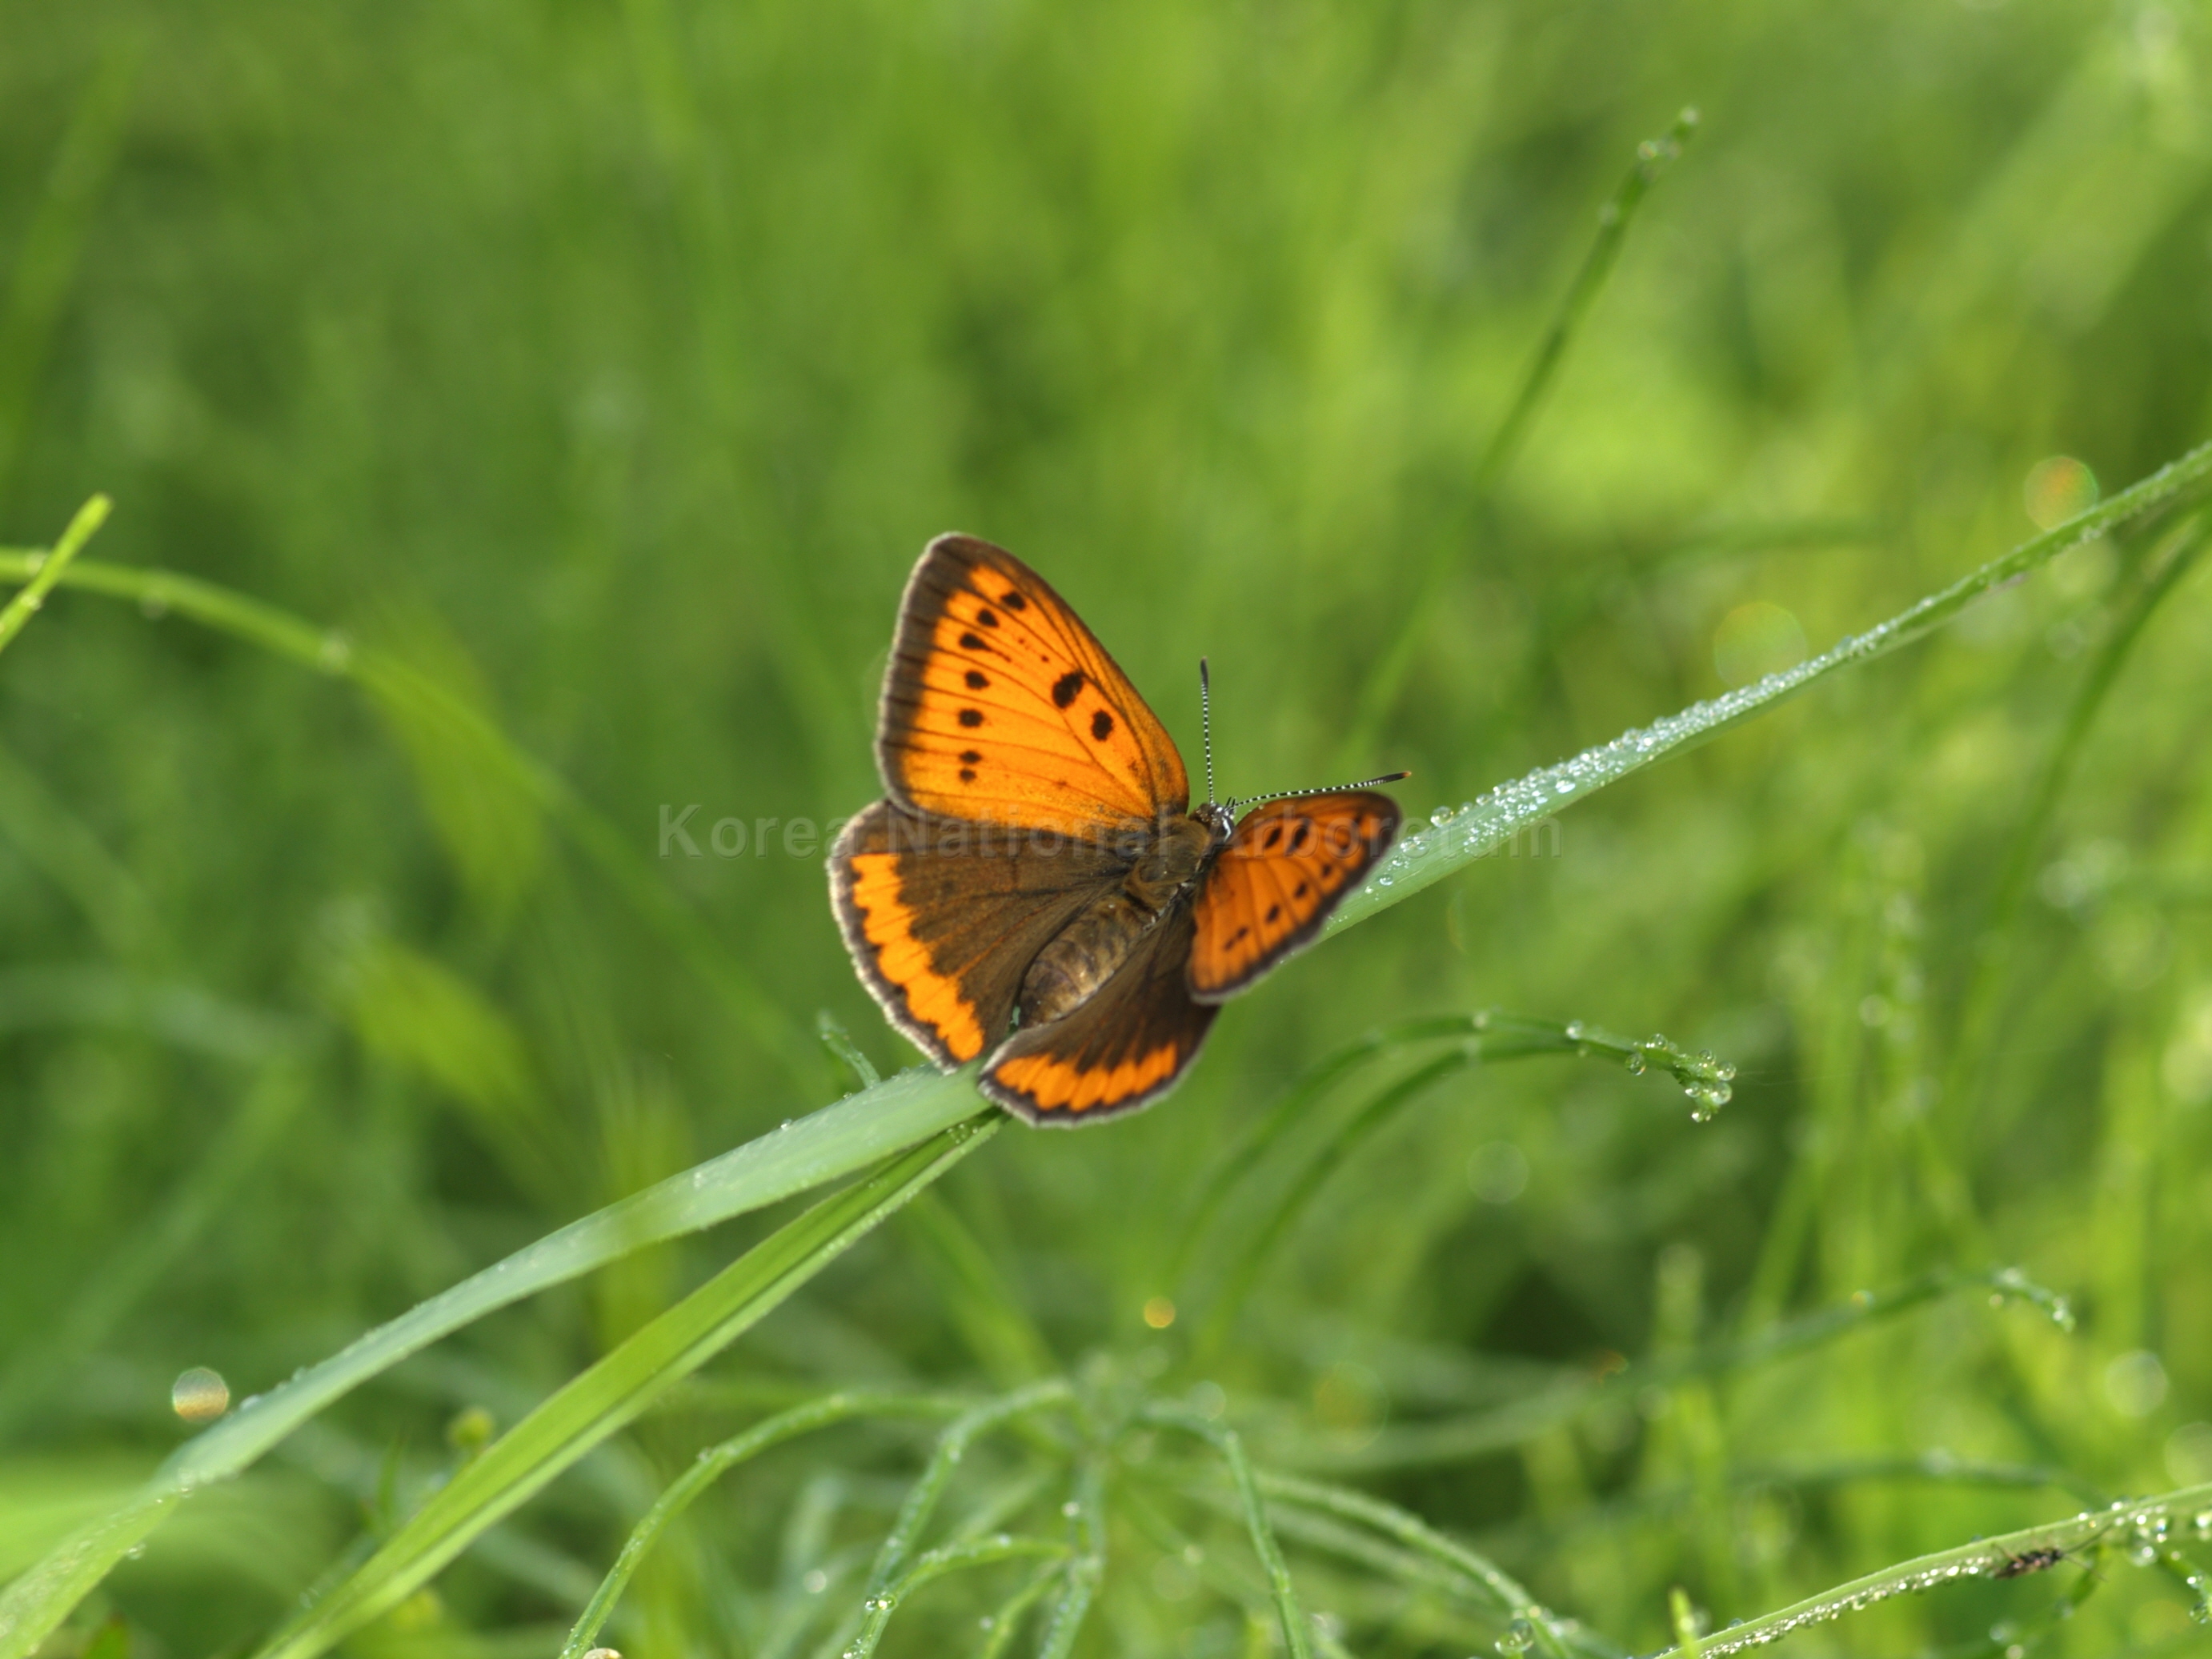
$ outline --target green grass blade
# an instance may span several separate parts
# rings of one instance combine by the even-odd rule
[[[1787,1635],[1904,1595],[1922,1593],[1949,1583],[1989,1577],[2031,1550],[2071,1552],[2101,1543],[2115,1532],[2151,1547],[2167,1534],[2202,1536],[2209,1528],[2202,1518],[2212,1510],[2212,1485],[2207,1483],[2106,1510],[2086,1512],[2061,1522],[2021,1529],[1899,1563],[1779,1609],[1705,1636],[1699,1644],[1705,1659],[1717,1659],[1771,1644]],[[1690,1659],[1687,1649],[1678,1644],[1653,1659]]]
[[[1430,1018],[1394,1028],[1402,1047],[1443,1036],[1459,1036],[1458,1046],[1386,1087],[1307,1156],[1304,1165],[1262,1223],[1243,1228],[1220,1295],[1202,1326],[1197,1346],[1201,1352],[1216,1352],[1261,1270],[1274,1257],[1285,1236],[1331,1175],[1343,1167],[1355,1150],[1434,1082],[1472,1066],[1552,1054],[1609,1058],[1640,1074],[1656,1065],[1679,1080],[1697,1105],[1692,1115],[1701,1121],[1728,1098],[1735,1068],[1707,1054],[1691,1055],[1660,1035],[1641,1041],[1622,1038],[1577,1020],[1561,1023],[1484,1011],[1473,1015]],[[1393,1047],[1370,1037],[1321,1061],[1267,1117],[1237,1164],[1224,1167],[1224,1188],[1237,1175],[1256,1170],[1259,1158],[1292,1121],[1291,1105],[1302,1113],[1322,1088],[1358,1060]],[[1201,1204],[1199,1221],[1208,1220],[1224,1196],[1209,1190]],[[1178,1258],[1187,1260],[1193,1244],[1188,1240]]]
[[[1639,1074],[1655,1064],[1674,1077],[1705,1107],[1725,1103],[1735,1069],[1705,1054],[1689,1054],[1662,1036],[1639,1041],[1622,1038],[1579,1021],[1561,1022],[1529,1018],[1487,1009],[1471,1015],[1426,1016],[1372,1030],[1314,1063],[1260,1116],[1251,1121],[1218,1159],[1194,1204],[1160,1278],[1164,1286],[1182,1286],[1201,1245],[1233,1190],[1258,1168],[1281,1139],[1338,1080],[1369,1060],[1428,1042],[1456,1037],[1478,1042],[1485,1062],[1547,1054],[1592,1054],[1612,1058]]]
[[[80,508],[50,552],[25,557],[29,580],[0,612],[0,650],[3,650],[21,632],[83,548],[108,517],[112,505],[105,495],[94,495]]]
[[[1985,593],[2048,562],[2062,552],[2160,507],[2193,496],[2212,477],[2212,442],[2197,447],[2098,506],[2020,545],[1885,622],[1787,670],[1686,709],[1492,790],[1440,823],[1407,836],[1328,920],[1328,934],[1356,925],[1494,850],[1512,836],[1668,754],[1707,738],[1801,692],[1838,670],[1875,659],[1951,622]]]
[[[1699,118],[1695,109],[1684,109],[1662,137],[1639,144],[1636,160],[1599,212],[1599,229],[1532,359],[1512,403],[1478,463],[1472,494],[1477,517],[1525,437],[1576,334],[1617,263],[1633,215],[1652,186],[1693,134]],[[1464,553],[1448,541],[1433,552],[1411,603],[1405,606],[1399,631],[1380,654],[1364,686],[1338,757],[1337,769],[1353,772],[1364,765],[1397,699],[1451,571]]]
[[[1206,1440],[1227,1465],[1237,1492],[1253,1546],[1265,1571],[1287,1648],[1293,1659],[1311,1659],[1310,1633],[1280,1547],[1267,1518],[1261,1489],[1237,1432],[1184,1406],[1155,1402],[1141,1413],[1143,1420],[1160,1426],[1176,1428]]]
[[[1452,1540],[1407,1511],[1352,1489],[1261,1471],[1255,1476],[1259,1491],[1269,1497],[1310,1507],[1382,1533],[1405,1548],[1481,1587],[1491,1599],[1493,1610],[1508,1618],[1526,1620],[1538,1644],[1560,1653],[1566,1638],[1548,1610],[1537,1603],[1522,1585],[1487,1558]],[[1610,1644],[1600,1644],[1601,1650],[1613,1652]]]
[[[910,1487],[891,1528],[879,1549],[869,1575],[867,1596],[871,1603],[885,1596],[905,1570],[907,1561],[960,1462],[976,1437],[1030,1412],[1068,1402],[1073,1395],[1067,1382],[1053,1377],[975,1407],[949,1425],[940,1437],[922,1474]]]
[[[1039,1645],[1039,1659],[1068,1659],[1105,1574],[1107,1536],[1103,1470],[1094,1458],[1079,1465],[1072,1499],[1077,1552],[1061,1577],[1061,1594],[1055,1601]]]
[[[1002,1534],[952,1543],[924,1553],[895,1583],[870,1599],[858,1638],[845,1651],[854,1659],[872,1659],[893,1613],[907,1596],[933,1578],[952,1572],[1021,1559],[1066,1561],[1071,1554],[1067,1545],[1044,1539]]]
[[[131,963],[173,960],[176,953],[151,899],[136,876],[34,770],[0,745],[0,837],[78,908],[110,957]]]
[[[1182,1233],[1160,1277],[1164,1286],[1181,1285],[1198,1249],[1231,1192],[1334,1083],[1368,1059],[1412,1043],[1465,1034],[1472,1026],[1468,1016],[1449,1015],[1419,1018],[1368,1033],[1312,1064],[1261,1115],[1249,1121],[1216,1162],[1188,1216]]]
[[[986,1620],[984,1641],[976,1659],[1000,1659],[1017,1638],[1024,1615],[1065,1574],[1057,1565],[1046,1565],[1006,1599]]]
[[[947,1129],[787,1224],[560,1389],[437,1492],[376,1554],[262,1650],[262,1659],[312,1659],[405,1598],[489,1528],[719,1352],[909,1199],[995,1133],[1003,1120],[994,1112]]]
[[[537,1291],[571,1279],[649,1244],[695,1231],[845,1176],[973,1116],[978,1103],[969,1076],[915,1069],[572,1223],[362,1336],[342,1352],[259,1398],[179,1449],[131,1504],[74,1534],[0,1595],[0,1659],[22,1659],[185,1492],[239,1474],[325,1407],[447,1334]]]
[[[947,1414],[965,1409],[966,1402],[935,1395],[839,1393],[792,1408],[708,1449],[660,1496],[634,1528],[614,1564],[574,1624],[562,1650],[561,1659],[581,1659],[592,1648],[640,1565],[663,1534],[697,1498],[724,1474],[765,1450],[805,1434],[866,1416]]]

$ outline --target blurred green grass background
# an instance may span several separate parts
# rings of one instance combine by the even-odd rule
[[[659,812],[826,822],[872,797],[872,708],[901,581],[928,535],[957,526],[1013,548],[1076,603],[1194,756],[1196,657],[1211,654],[1224,786],[1245,792],[1332,780],[1365,683],[1436,557],[1450,571],[1365,768],[1413,766],[1409,808],[1454,801],[1863,627],[2203,438],[2212,374],[2212,38],[2196,8],[2125,4],[1048,6],[992,0],[900,6],[87,4],[0,10],[0,542],[43,544],[95,489],[118,502],[93,556],[208,578],[396,655],[561,775],[721,952],[709,969],[453,732],[239,642],[83,593],[57,596],[0,670],[0,1577],[109,1502],[180,1439],[169,1382],[199,1364],[252,1392],[545,1231],[850,1088],[811,1034],[826,1009],[886,1068],[911,1060],[858,988],[830,921],[818,855],[658,856]],[[1183,1363],[1188,1328],[1141,1319],[1211,1157],[1324,1053],[1385,1020],[1495,1005],[1710,1046],[1741,1067],[1735,1104],[1702,1127],[1660,1081],[1549,1060],[1451,1079],[1334,1172],[1206,1371],[1261,1446],[1338,1468],[1496,1554],[1550,1603],[1634,1647],[1660,1644],[1674,1583],[1724,1624],[1863,1571],[2118,1494],[2212,1480],[2212,858],[2203,572],[2185,575],[2136,640],[2046,826],[2020,833],[2087,669],[2143,582],[2149,540],[2081,549],[1940,635],[1570,812],[1534,856],[1498,857],[1328,946],[1229,1013],[1196,1075],[1159,1110],[1081,1136],[1004,1134],[940,1189],[1062,1364]],[[730,1255],[722,1235],[653,1252],[483,1323],[326,1416],[248,1479],[203,1498],[49,1646],[73,1656],[117,1630],[155,1658],[240,1650],[448,1464],[457,1413],[509,1420]],[[357,1647],[393,1655],[548,1652],[650,1494],[763,1402],[838,1384],[956,1386],[1006,1368],[952,1245],[902,1221],[872,1240],[719,1364],[694,1396],[593,1458]],[[867,1436],[781,1452],[719,1495],[631,1595],[630,1652],[775,1652],[771,1593],[884,1525],[909,1443]],[[1547,1378],[1721,1339],[1936,1271],[2001,1262],[2075,1297],[2081,1331],[1955,1300],[1783,1364],[1455,1453],[1419,1437]],[[1528,442],[1486,499],[1476,465],[1636,147],[1693,102],[1702,130],[1649,198]],[[1133,1529],[1084,1653],[1245,1653],[1247,1623]],[[1996,1653],[2055,1580],[1951,1590],[1798,1642],[1807,1651]],[[2055,1653],[2203,1650],[2181,1596],[2124,1572],[2037,1639]],[[1460,1655],[1474,1639],[1431,1599],[1364,1589],[1293,1559],[1362,1655]],[[885,1650],[965,1651],[974,1617],[951,1592]],[[2011,1487],[1917,1460],[1933,1451],[2048,1473]],[[2014,921],[2000,902],[2014,845],[2029,879]]]

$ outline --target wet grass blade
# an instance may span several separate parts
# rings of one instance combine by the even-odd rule
[[[2063,1522],[1994,1536],[1893,1565],[1780,1609],[1705,1635],[1693,1649],[1679,1642],[1653,1659],[1716,1659],[1771,1644],[1783,1637],[1904,1595],[1922,1593],[1952,1582],[2019,1576],[2014,1565],[2041,1551],[2066,1554],[2099,1544],[2118,1528],[2148,1548],[2168,1534],[2203,1535],[2202,1517],[2212,1512],[2212,1483],[2172,1492],[2114,1509],[2085,1512]],[[2092,1585],[2096,1579],[2085,1573],[2081,1583]]]
[[[1141,1413],[1143,1420],[1158,1426],[1174,1428],[1202,1438],[1211,1444],[1227,1466],[1241,1504],[1250,1539],[1266,1575],[1286,1647],[1293,1659],[1311,1659],[1310,1633],[1285,1562],[1268,1518],[1259,1484],[1237,1432],[1186,1407],[1156,1401]]]
[[[773,1447],[808,1433],[865,1417],[947,1415],[964,1411],[967,1402],[937,1395],[840,1393],[781,1413],[738,1436],[708,1449],[665,1492],[635,1527],[613,1565],[573,1626],[560,1659],[581,1659],[592,1647],[639,1566],[662,1535],[702,1493],[731,1470]]]
[[[108,1571],[195,1489],[239,1474],[295,1429],[339,1398],[447,1334],[532,1294],[569,1280],[647,1245],[700,1230],[837,1179],[972,1118],[979,1103],[966,1074],[907,1072],[560,1229],[362,1336],[342,1352],[252,1401],[181,1447],[128,1505],[72,1534],[0,1594],[0,1659],[24,1659]]]
[[[437,1492],[373,1557],[264,1648],[260,1659],[312,1659],[403,1600],[493,1526],[597,1445],[629,1423],[996,1131],[1002,1120],[994,1112],[947,1129],[787,1224],[560,1389]]]
[[[1703,741],[1798,694],[1838,671],[1875,659],[1953,621],[1984,595],[2088,540],[2163,507],[2193,498],[2212,482],[2212,443],[2202,445],[2108,500],[1986,563],[1889,619],[1786,671],[1687,708],[1505,785],[1406,837],[1328,920],[1325,934],[1352,927],[1486,855],[1523,830],[1668,754]]]
[[[108,517],[112,505],[106,495],[97,494],[83,503],[51,551],[26,558],[27,582],[0,612],[0,650],[3,650],[25,628],[86,544]]]

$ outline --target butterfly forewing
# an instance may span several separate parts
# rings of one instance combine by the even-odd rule
[[[975,538],[948,534],[931,544],[908,583],[886,677],[878,739],[880,768],[895,799],[925,812],[1079,835],[1125,822],[1150,824],[1187,810],[1188,788],[1181,758],[1164,729],[1091,631],[1042,579],[1003,550]]]
[[[1188,969],[1189,992],[1200,1001],[1218,1002],[1237,994],[1316,936],[1328,915],[1389,847],[1400,824],[1400,809],[1388,796],[1362,789],[1299,797],[1262,805],[1243,817],[1204,879],[1195,905],[1195,935]]]
[[[1194,921],[1188,903],[1178,903],[1147,933],[1120,970],[1086,1001],[1061,1018],[1018,1030],[983,1072],[980,1085],[986,1095],[1036,1125],[1074,1125],[1146,1104],[1170,1088],[1194,1057],[1218,1010],[1193,1000],[1185,984],[1183,965],[1193,936]]]

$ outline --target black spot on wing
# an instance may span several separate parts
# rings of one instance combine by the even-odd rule
[[[958,712],[958,723],[964,727],[979,727],[983,722],[984,718],[981,711],[972,708],[964,708]]]
[[[982,650],[987,643],[981,636],[970,630],[961,634],[959,643],[962,648],[969,650]]]
[[[1026,599],[1018,591],[1011,590],[1001,595],[1001,603],[1012,611],[1019,611],[1026,608]]]
[[[980,762],[982,757],[980,751],[970,749],[962,752],[959,758],[963,764],[971,766]]]
[[[1073,670],[1061,676],[1052,686],[1052,696],[1054,705],[1064,709],[1072,705],[1080,692],[1086,679],[1081,670]]]
[[[987,689],[989,684],[988,678],[979,671],[971,669],[967,671],[964,678],[966,685],[972,690],[981,690]]]
[[[1115,728],[1113,715],[1102,708],[1094,714],[1091,725],[1091,730],[1095,739],[1103,743],[1110,737]]]

